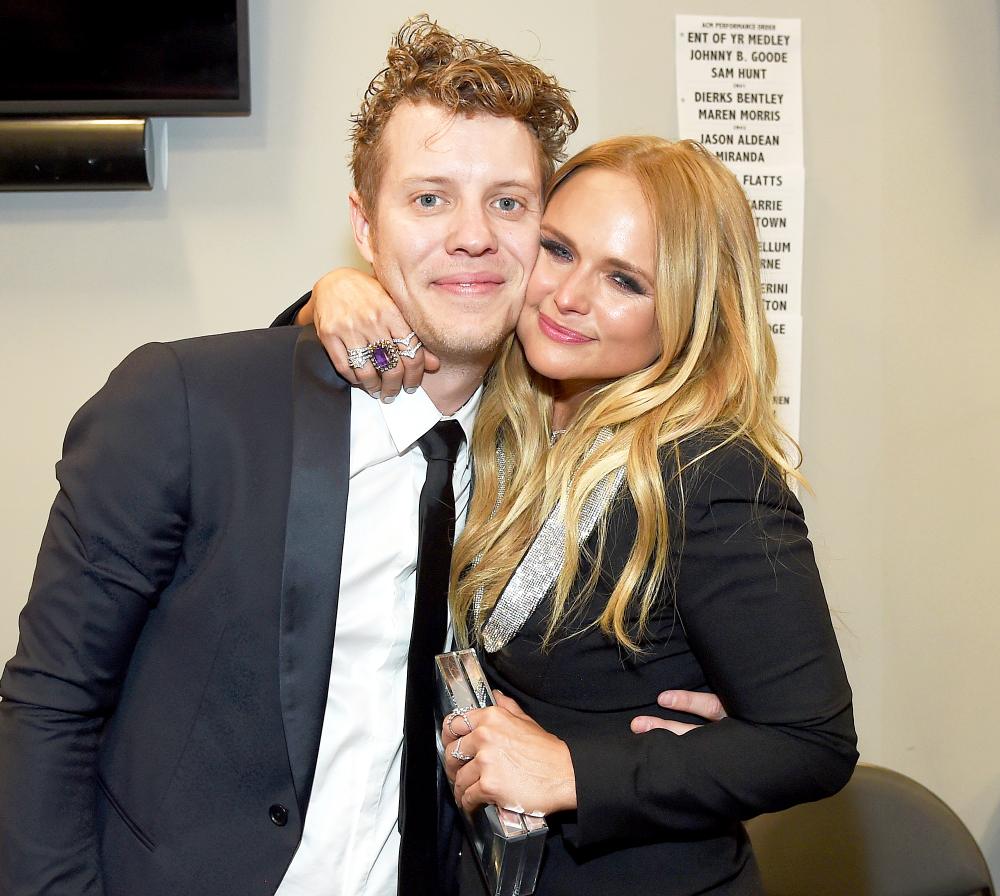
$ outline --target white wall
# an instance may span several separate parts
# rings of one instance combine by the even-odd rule
[[[1000,12],[996,3],[928,4],[922,15],[907,15],[910,4],[899,0],[891,6],[894,53],[883,65],[883,255],[884,259],[882,379],[884,508],[880,520],[885,548],[882,577],[884,707],[882,717],[884,756],[897,768],[927,783],[958,809],[980,839],[992,863],[994,878],[1000,878],[1000,722],[995,686],[1000,682],[998,557],[1000,492],[995,469],[1000,423],[1000,69]]]
[[[464,3],[442,0],[427,8],[447,26],[535,58],[573,89],[583,124],[572,148],[618,132],[676,133],[672,18],[677,12],[802,17],[807,173],[803,446],[816,497],[805,502],[855,692],[863,759],[896,767],[931,786],[964,817],[1000,873],[1000,713],[995,711],[1000,614],[993,560],[1000,535],[998,488],[990,460],[999,436],[1000,308],[1000,24],[993,0],[841,0],[714,0]],[[285,3],[250,0],[254,112],[249,119],[176,120],[169,123],[169,189],[148,194],[0,194],[0,304],[6,325],[0,338],[0,405],[5,423],[0,469],[0,658],[14,652],[17,620],[55,483],[52,470],[68,418],[130,348],[144,341],[263,325],[331,265],[355,261],[345,218],[347,123],[396,26],[417,9],[395,0],[353,9],[320,0]]]

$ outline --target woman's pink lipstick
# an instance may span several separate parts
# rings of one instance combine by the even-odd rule
[[[594,340],[575,331],[561,326],[557,324],[545,315],[539,312],[538,317],[538,325],[542,333],[554,341],[566,344],[583,344]]]

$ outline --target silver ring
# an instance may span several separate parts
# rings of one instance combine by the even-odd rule
[[[393,341],[389,339],[382,339],[369,344],[366,348],[373,365],[380,374],[395,368],[399,362],[399,352]]]
[[[412,347],[399,349],[399,354],[411,360],[415,358],[417,352],[422,348],[423,344],[419,339]]]
[[[347,353],[348,363],[349,367],[353,369],[359,369],[364,367],[368,362],[370,358],[370,349],[368,345],[364,347],[349,349]]]
[[[459,737],[455,744],[455,745],[451,752],[451,756],[456,759],[463,762],[467,762],[473,759],[474,757],[461,751],[461,745],[462,737]]]
[[[393,338],[392,341],[397,345],[401,347],[408,348],[411,339],[415,337],[415,332],[411,331],[406,337],[402,338]]]
[[[452,724],[456,718],[461,717],[469,730],[464,734],[469,734],[473,731],[473,727],[470,722],[466,714],[475,707],[469,706],[464,707],[458,707],[451,711],[445,718],[445,724],[451,736],[461,738],[453,729]]]

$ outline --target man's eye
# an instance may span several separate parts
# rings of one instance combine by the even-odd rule
[[[495,204],[498,209],[504,212],[513,212],[517,211],[522,207],[522,203],[518,200],[512,197],[504,197],[495,201]]]
[[[564,245],[554,240],[542,238],[541,242],[541,246],[545,252],[555,259],[562,261],[572,261],[573,257],[572,252]]]
[[[422,208],[432,208],[437,206],[441,200],[440,197],[433,194],[421,194],[416,200],[418,205]]]

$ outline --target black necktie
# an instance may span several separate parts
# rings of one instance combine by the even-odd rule
[[[419,498],[419,531],[414,610],[407,665],[400,821],[399,896],[437,893],[436,884],[438,806],[437,761],[435,741],[433,657],[444,649],[447,626],[447,596],[455,521],[455,500],[452,480],[455,461],[465,435],[455,419],[438,423],[417,442],[427,461],[427,475]]]

